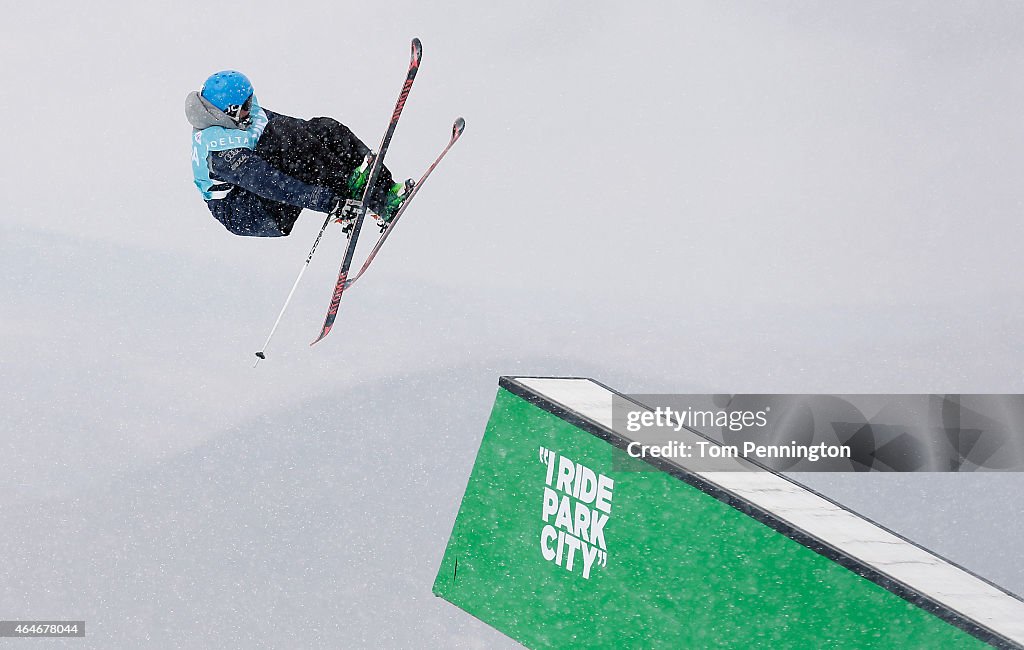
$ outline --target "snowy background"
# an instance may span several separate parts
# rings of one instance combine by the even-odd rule
[[[1021,208],[1024,203],[1024,6],[1011,2],[808,2],[565,3],[358,4],[294,0],[288,3],[6,3],[0,23],[0,161],[0,619],[85,619],[87,639],[20,642],[44,648],[349,647],[500,647],[511,642],[429,592],[501,374],[582,374],[632,393],[1024,392],[1019,335],[1024,323]],[[323,219],[307,212],[286,240],[232,238],[208,213],[191,182],[184,97],[216,69],[239,68],[252,78],[263,106],[295,116],[333,115],[375,146],[397,95],[413,35],[424,40],[423,65],[387,159],[396,175],[417,176],[446,142],[453,118],[464,115],[468,129],[366,276],[345,299],[332,336],[310,349],[329,299],[344,240],[332,227],[259,369],[250,367]],[[825,493],[1017,593],[1024,591],[1018,475],[804,476]]]

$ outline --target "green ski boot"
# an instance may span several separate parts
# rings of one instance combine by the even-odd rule
[[[382,233],[388,227],[409,196],[415,186],[415,182],[410,178],[403,182],[397,182],[392,185],[385,196],[382,212],[379,216],[379,221]]]

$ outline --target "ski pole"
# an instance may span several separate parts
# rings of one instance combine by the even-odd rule
[[[329,213],[316,238],[310,251],[292,287],[268,336],[266,341],[260,351],[255,352],[257,360],[254,364],[254,368],[258,365],[259,361],[266,359],[266,350],[281,321],[284,314],[305,272],[308,267],[322,237],[333,216]]]

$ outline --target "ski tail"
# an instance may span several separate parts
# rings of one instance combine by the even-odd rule
[[[320,334],[310,345],[314,345],[328,335],[333,326],[343,293],[346,287],[349,272],[360,232],[366,213],[367,201],[379,175],[388,148],[407,100],[419,68],[422,56],[422,44],[418,38],[413,38],[411,45],[411,55],[407,74],[386,131],[377,150],[363,194],[356,208],[356,216],[353,227],[349,233],[347,244],[330,304]]]
[[[465,120],[461,116],[453,123],[451,138],[447,145],[415,184],[405,201],[381,235],[377,243],[370,253],[357,273],[346,281],[345,289],[352,286],[365,272],[411,202],[424,183],[462,134],[465,127]]]

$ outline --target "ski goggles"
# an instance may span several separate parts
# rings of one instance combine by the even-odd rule
[[[253,98],[251,94],[242,104],[232,105],[228,105],[224,111],[233,121],[240,124],[248,120]]]

